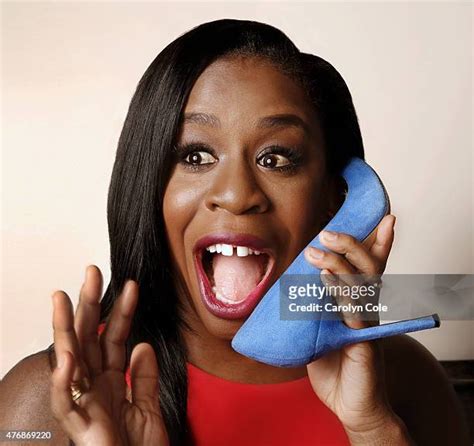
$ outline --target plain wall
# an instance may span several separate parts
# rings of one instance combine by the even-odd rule
[[[182,33],[203,22],[224,17],[253,19],[279,26],[303,51],[317,54],[331,62],[344,77],[352,93],[364,140],[367,160],[381,176],[391,197],[392,211],[397,217],[396,239],[386,272],[397,273],[474,273],[472,117],[472,5],[468,3],[269,3],[2,3],[2,201],[1,376],[24,356],[43,349],[52,342],[52,291],[64,289],[76,304],[86,265],[94,263],[101,268],[106,284],[110,278],[108,237],[106,218],[106,198],[118,138],[130,100],[141,75],[165,45]],[[439,359],[474,359],[474,323],[447,321],[440,329],[415,334]]]

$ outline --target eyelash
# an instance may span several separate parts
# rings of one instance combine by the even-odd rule
[[[285,156],[290,163],[284,166],[269,168],[280,172],[290,173],[295,171],[301,164],[303,160],[303,156],[301,152],[295,149],[288,147],[278,146],[274,145],[267,148],[261,153],[257,159],[257,161],[262,159],[268,155],[281,155]],[[261,167],[268,168],[263,166]]]
[[[193,171],[198,171],[206,168],[212,164],[210,163],[204,165],[200,165],[192,164],[186,161],[186,159],[190,154],[198,152],[206,152],[210,154],[215,158],[217,158],[216,154],[211,147],[204,144],[198,143],[189,143],[191,144],[177,145],[174,147],[174,151],[177,157],[177,161],[181,164],[187,169]]]
[[[195,172],[206,168],[215,163],[209,163],[202,165],[189,163],[186,159],[189,155],[198,152],[207,152],[217,159],[217,156],[214,150],[206,144],[196,143],[188,143],[190,144],[176,145],[173,150],[177,157],[177,161],[189,170]],[[282,155],[288,158],[289,163],[284,166],[270,168],[272,170],[280,172],[289,173],[293,172],[300,166],[303,159],[301,152],[292,148],[274,145],[267,148],[258,156],[257,161],[259,161],[268,155]],[[263,168],[267,169],[269,168],[259,164]]]

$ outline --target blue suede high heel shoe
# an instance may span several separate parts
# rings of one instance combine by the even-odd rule
[[[352,329],[345,325],[339,317],[321,312],[312,320],[282,320],[280,313],[280,283],[285,275],[313,275],[318,286],[323,286],[319,276],[320,271],[306,261],[303,250],[265,295],[233,338],[232,347],[238,352],[255,360],[275,366],[294,367],[307,364],[329,352],[350,344],[410,332],[438,327],[440,323],[438,316],[434,315],[361,329]],[[389,199],[384,187],[377,175],[369,165],[359,158],[352,158],[341,174],[349,187],[345,201],[337,213],[324,229],[349,234],[361,241],[369,236],[389,210]],[[316,236],[309,245],[328,251],[319,241],[319,236]]]

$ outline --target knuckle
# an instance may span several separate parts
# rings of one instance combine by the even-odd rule
[[[343,256],[332,253],[329,253],[328,258],[329,263],[334,267],[339,267],[343,266],[346,261],[346,260]]]
[[[346,234],[344,234],[343,238],[342,238],[348,250],[353,250],[357,247],[359,243],[353,236]]]
[[[355,238],[351,235],[346,233],[342,233],[340,234],[341,240],[343,240],[345,244],[351,243],[355,241]]]

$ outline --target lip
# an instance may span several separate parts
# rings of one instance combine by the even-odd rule
[[[198,240],[195,245],[193,251],[194,262],[202,301],[208,310],[215,316],[226,319],[239,319],[247,317],[251,313],[263,296],[264,293],[268,288],[275,266],[275,255],[272,249],[268,247],[268,243],[256,236],[250,234],[221,232],[206,235]],[[259,251],[269,256],[269,262],[266,273],[260,282],[242,302],[234,304],[228,304],[217,299],[211,289],[211,285],[203,267],[202,260],[203,251],[206,247],[218,243],[224,243],[232,245],[246,246]]]

